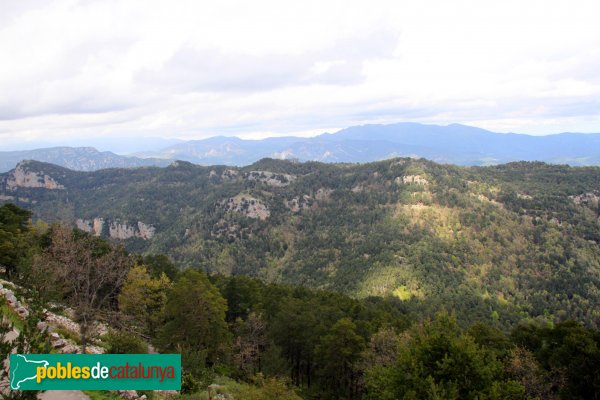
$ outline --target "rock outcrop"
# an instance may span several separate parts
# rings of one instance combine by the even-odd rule
[[[404,175],[406,176],[398,177],[394,180],[396,184],[414,184],[418,185],[425,186],[429,185],[429,181],[420,175]]]
[[[288,185],[293,182],[296,178],[296,176],[288,174],[279,173],[275,173],[268,171],[251,171],[246,174],[246,179],[253,181],[261,182],[270,186],[275,187],[283,187]]]
[[[6,186],[8,190],[13,191],[20,187],[23,188],[43,188],[51,190],[60,190],[66,188],[50,176],[41,171],[32,171],[27,168],[28,161],[23,161],[16,166],[14,170],[10,172],[6,180]]]
[[[121,223],[113,221],[109,226],[109,236],[112,238],[123,240],[131,238],[136,236],[136,232],[133,226],[131,226],[126,223]]]
[[[325,188],[320,188],[316,191],[314,196],[316,200],[321,201],[328,201],[330,198],[332,192],[333,194],[333,189]]]
[[[311,204],[311,197],[307,195],[297,196],[290,200],[286,200],[285,203],[286,207],[291,211],[295,213],[300,212],[301,210],[310,208]]]
[[[101,236],[104,230],[105,222],[108,223],[108,235],[110,238],[122,240],[137,237],[145,240],[149,240],[155,235],[156,229],[155,227],[149,224],[139,221],[131,225],[126,222],[121,222],[117,220],[113,221],[107,222],[102,218],[95,218],[92,220],[77,219],[75,223],[77,228],[86,232],[94,234],[96,236]]]
[[[239,213],[249,218],[265,220],[271,215],[267,205],[260,201],[260,200],[248,195],[240,195],[230,198],[221,203],[225,211]]]
[[[222,179],[233,179],[237,178],[238,175],[238,171],[233,169],[225,169],[222,173],[221,175]]]
[[[140,221],[137,222],[138,232],[138,237],[139,237],[145,240],[149,240],[150,239],[154,236],[156,229],[151,225],[146,224]]]
[[[77,228],[85,232],[94,234],[96,236],[101,236],[104,224],[104,220],[100,218],[95,218],[91,221],[89,220],[77,219],[75,223]]]
[[[580,205],[586,205],[592,207],[598,207],[600,202],[600,197],[598,192],[593,192],[583,193],[579,195],[569,196],[575,204]]]

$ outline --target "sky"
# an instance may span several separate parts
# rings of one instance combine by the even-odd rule
[[[264,1],[42,0],[0,0],[0,148],[33,147],[42,143],[80,143],[85,140],[153,137],[197,139],[218,135],[233,135],[248,138],[288,135],[309,136],[366,123],[418,122],[439,124],[462,123],[496,131],[541,134],[564,132],[600,132],[600,1],[536,1],[420,1],[282,0]]]

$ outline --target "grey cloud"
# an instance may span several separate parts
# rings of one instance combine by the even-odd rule
[[[340,41],[330,48],[298,55],[289,55],[241,56],[237,54],[226,54],[217,50],[198,50],[189,45],[181,48],[173,56],[159,71],[142,70],[136,75],[136,82],[148,86],[165,86],[177,91],[191,92],[212,91],[233,91],[248,92],[266,90],[287,86],[316,84],[347,85],[359,83],[364,80],[362,69],[363,62],[369,59],[390,56],[397,42],[397,36],[387,32],[374,32],[369,35]],[[321,72],[314,70],[316,63],[328,63],[331,67]]]
[[[122,110],[136,105],[136,101],[132,98],[125,98],[120,94],[113,93],[98,80],[103,77],[87,77],[88,86],[75,86],[71,84],[98,53],[110,51],[116,57],[124,55],[135,39],[121,37],[108,40],[100,40],[88,41],[70,49],[60,63],[56,63],[42,72],[17,82],[10,82],[3,88],[3,92],[14,94],[0,99],[0,120],[9,120],[49,114],[73,114],[102,113]]]
[[[35,107],[31,107],[26,104],[18,105],[14,105],[0,103],[0,121],[6,121],[51,114],[98,114],[125,110],[134,106],[134,102],[127,102],[122,99],[103,98],[92,93],[89,93],[61,99],[56,99],[47,104],[42,104]]]

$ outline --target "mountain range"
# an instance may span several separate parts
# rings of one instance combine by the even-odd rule
[[[174,160],[182,160],[202,165],[223,165],[240,166],[249,165],[265,157],[306,161],[339,162],[369,162],[398,157],[426,158],[437,162],[468,166],[473,165],[492,165],[515,161],[539,161],[577,166],[590,165],[600,165],[600,134],[565,133],[543,136],[497,133],[478,128],[457,124],[443,126],[412,123],[401,123],[388,125],[367,125],[351,127],[332,134],[326,133],[312,138],[292,137],[277,137],[258,140],[246,140],[235,137],[218,136],[205,139],[180,142],[157,150],[134,152],[127,156],[97,151],[91,148],[77,148],[61,147],[23,151],[0,152],[0,171],[4,172],[14,167],[18,161],[25,159],[49,162],[69,168],[83,171],[114,167],[163,166]]]
[[[129,168],[147,166],[165,166],[169,164],[168,160],[122,156],[108,151],[101,152],[92,147],[52,147],[30,150],[0,152],[0,172],[4,172],[12,169],[22,160],[32,160],[51,163],[74,170],[83,171],[91,171],[109,168]]]

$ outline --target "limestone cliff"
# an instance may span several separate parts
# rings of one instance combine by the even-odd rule
[[[108,236],[114,239],[123,240],[136,237],[141,239],[148,240],[154,236],[156,229],[151,225],[138,221],[134,224],[130,224],[127,222],[122,222],[118,220],[110,221],[106,221],[102,218],[95,218],[92,220],[77,219],[75,223],[77,228],[86,232],[91,233],[96,236],[102,236],[105,226],[108,226]]]
[[[32,171],[27,168],[29,161],[22,161],[17,165],[13,171],[8,174],[6,181],[6,188],[11,191],[15,191],[18,187],[27,188],[43,188],[53,190],[64,189],[65,187],[50,176],[41,171]]]

